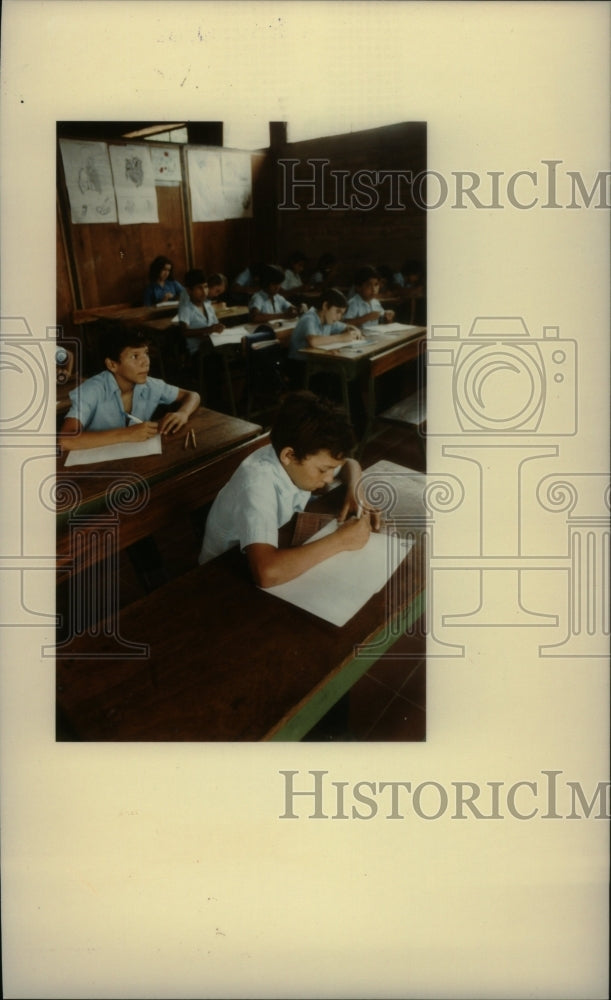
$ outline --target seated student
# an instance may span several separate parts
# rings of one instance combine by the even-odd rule
[[[290,256],[287,262],[281,287],[282,291],[293,291],[304,290],[305,286],[303,280],[303,275],[307,261],[306,255],[299,251],[295,251]]]
[[[339,551],[362,548],[366,544],[372,527],[379,527],[377,515],[364,512],[361,517],[347,520],[349,514],[358,512],[356,489],[361,473],[359,462],[347,457],[354,445],[353,432],[345,414],[334,405],[307,391],[288,394],[279,411],[271,431],[271,444],[259,449],[246,458],[219,493],[209,512],[199,561],[201,565],[237,545],[245,552],[255,583],[262,587],[270,587],[292,579]],[[278,530],[298,511],[303,511],[312,493],[329,485],[337,472],[347,488],[338,530],[325,538],[298,547],[278,549]]]
[[[251,322],[258,323],[264,323],[274,319],[293,318],[297,315],[297,309],[279,293],[284,276],[283,268],[273,265],[265,265],[261,275],[261,290],[253,295],[249,301],[250,317]]]
[[[379,284],[378,295],[393,295],[395,290],[394,287],[395,283],[392,269],[387,265],[382,264],[376,266],[376,270],[379,280]]]
[[[404,262],[400,271],[395,274],[394,278],[397,290],[403,302],[400,312],[400,318],[409,323],[426,323],[426,309],[424,283],[424,268],[418,260],[411,259]]]
[[[209,302],[222,308],[226,307],[226,301],[221,301],[227,290],[227,278],[223,274],[217,272],[208,276],[208,298]]]
[[[331,279],[337,268],[337,259],[333,253],[325,253],[319,257],[316,270],[310,277],[310,284],[316,288],[328,287],[331,283]]]
[[[223,332],[225,328],[218,320],[214,309],[208,298],[209,286],[202,269],[190,269],[185,276],[186,295],[181,298],[178,313],[178,320],[186,329],[186,346],[190,356],[197,353],[203,338],[207,338],[210,334]]]
[[[158,434],[173,434],[185,426],[190,416],[201,404],[198,393],[167,384],[161,380],[148,375],[150,363],[148,341],[142,333],[116,324],[104,334],[103,347],[106,367],[104,371],[86,380],[70,393],[71,406],[60,430],[59,441],[62,451],[81,449],[132,441],[143,441]],[[169,405],[180,403],[178,410],[166,413],[160,421],[153,421],[153,415],[159,405]]]
[[[310,308],[300,319],[291,333],[288,358],[303,363],[297,353],[302,349],[308,347],[315,348],[321,344],[325,345],[332,343],[342,344],[357,339],[362,339],[363,335],[357,328],[341,321],[347,307],[347,300],[341,291],[334,287],[323,292],[317,306]]]
[[[142,302],[146,306],[155,306],[159,303],[179,299],[184,287],[171,277],[173,262],[165,256],[158,256],[151,264],[149,268],[149,283],[145,289]]]
[[[412,290],[422,287],[423,273],[423,268],[418,260],[410,259],[403,263],[400,270],[394,274],[394,284],[400,289]]]
[[[377,297],[379,289],[379,279],[375,268],[368,266],[363,266],[357,270],[354,281],[355,293],[349,300],[344,319],[350,319],[352,324],[360,327],[366,324],[373,324],[381,322],[391,322],[394,318],[394,310],[384,310]]]
[[[250,264],[237,275],[232,284],[230,290],[231,301],[239,305],[244,305],[248,304],[249,298],[259,290],[261,272],[263,268],[263,264],[259,262],[255,262]]]

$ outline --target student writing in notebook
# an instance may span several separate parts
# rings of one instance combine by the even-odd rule
[[[284,271],[280,267],[273,265],[268,265],[262,270],[261,281],[261,290],[255,293],[249,301],[250,318],[253,323],[264,323],[274,319],[293,318],[297,315],[297,309],[280,294],[281,285],[284,278]]]
[[[363,266],[357,270],[354,281],[355,293],[349,300],[344,319],[350,320],[353,325],[361,327],[365,324],[374,324],[388,322],[392,322],[395,314],[393,310],[384,310],[377,297],[379,293],[379,279],[376,269],[370,266]]]
[[[360,517],[348,516],[359,512],[356,491],[361,472],[360,464],[348,456],[354,445],[353,432],[345,414],[334,405],[308,392],[294,392],[285,397],[271,431],[271,443],[248,456],[219,493],[209,512],[199,562],[203,564],[237,545],[246,555],[255,583],[265,588],[289,581],[340,551],[361,549],[366,543],[371,530],[378,527],[377,515],[364,511]],[[326,488],[337,475],[346,485],[346,495],[339,519],[341,523],[337,531],[314,542],[291,548],[278,548],[278,530],[298,511],[303,511],[313,492]]]
[[[178,312],[178,320],[183,326],[186,336],[186,344],[189,354],[196,354],[200,346],[201,341],[212,333],[224,332],[225,326],[218,321],[214,308],[209,300],[209,285],[202,269],[190,269],[185,276],[185,285],[187,294],[181,300]]]
[[[305,348],[314,348],[330,344],[339,346],[363,338],[363,334],[355,327],[341,321],[347,306],[347,300],[340,290],[332,288],[323,292],[317,306],[310,308],[298,321],[291,335],[288,354],[289,366],[289,373],[295,385],[299,384],[304,366],[304,360],[299,357],[299,351]]]
[[[200,405],[199,393],[170,385],[159,379],[149,376],[150,358],[147,338],[135,330],[118,325],[107,331],[104,340],[105,370],[86,380],[70,393],[71,405],[60,430],[59,441],[62,451],[89,448],[121,443],[143,441],[157,434],[173,434],[185,426],[190,416]],[[152,419],[159,405],[180,404],[175,411],[166,413],[159,422]]]

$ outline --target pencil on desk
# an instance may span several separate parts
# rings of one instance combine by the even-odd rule
[[[193,428],[192,427],[189,433],[190,433],[191,441],[192,439],[193,448],[197,448],[195,433]]]

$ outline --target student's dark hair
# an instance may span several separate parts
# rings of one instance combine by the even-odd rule
[[[185,276],[184,283],[186,288],[192,288],[197,285],[206,283],[207,280],[202,269],[190,269]]]
[[[167,256],[158,256],[151,262],[149,269],[149,280],[152,282],[156,282],[165,266],[169,265],[172,269],[173,263]]]
[[[335,255],[331,253],[324,253],[319,257],[317,265],[317,269],[324,272],[337,263],[337,259]]]
[[[261,269],[260,280],[261,285],[264,289],[273,284],[280,284],[284,281],[285,275],[283,269],[277,265],[272,265],[268,264]]]
[[[322,309],[325,304],[345,309],[348,304],[345,295],[338,288],[332,287],[324,290],[321,294],[317,307],[318,309]]]
[[[287,260],[287,267],[291,268],[293,264],[301,262],[305,263],[307,261],[307,257],[304,252],[299,251],[295,251],[290,254]]]
[[[298,462],[321,450],[327,450],[333,458],[340,460],[348,456],[355,444],[354,432],[344,411],[334,403],[320,398],[306,390],[289,393],[284,399],[271,430],[271,442],[277,455],[286,447],[292,448]]]
[[[119,362],[121,353],[127,348],[141,348],[149,346],[150,340],[143,332],[133,327],[126,326],[120,323],[108,323],[100,333],[100,342],[102,349],[102,357]]]
[[[411,274],[417,274],[422,276],[424,272],[424,269],[421,262],[416,259],[408,259],[402,264],[401,271],[402,275]]]
[[[354,284],[357,288],[362,285],[370,279],[379,277],[378,273],[374,267],[370,265],[364,265],[359,267],[355,273],[354,280]]]
[[[209,275],[207,279],[209,286],[227,285],[227,279],[224,274],[218,273],[214,273]]]
[[[376,270],[379,277],[385,280],[389,283],[393,283],[393,272],[390,266],[383,264],[376,266]]]

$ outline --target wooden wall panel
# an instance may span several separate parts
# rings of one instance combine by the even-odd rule
[[[296,248],[306,253],[312,266],[322,252],[333,252],[340,262],[337,280],[350,284],[355,267],[362,263],[386,264],[397,270],[404,260],[413,257],[426,263],[426,212],[415,203],[403,181],[399,189],[400,199],[406,207],[396,210],[388,207],[392,202],[389,179],[376,184],[380,203],[372,209],[346,208],[308,208],[318,194],[320,203],[333,206],[341,200],[341,189],[338,198],[335,179],[330,171],[345,171],[345,189],[348,200],[353,192],[352,179],[359,171],[410,171],[416,175],[426,170],[426,123],[406,123],[352,133],[281,145],[277,150],[276,159],[298,159],[294,175],[296,179],[308,179],[314,175],[310,161],[317,158],[331,161],[325,168],[326,184],[315,196],[311,188],[293,188],[294,200],[300,207],[296,210],[279,210],[277,214],[279,251],[283,260]],[[285,170],[276,162],[276,205],[282,205],[285,200],[282,182]]]
[[[189,267],[201,267],[205,271],[220,270],[231,279],[253,259],[276,260],[276,226],[274,197],[274,180],[267,152],[252,153],[253,199],[253,218],[194,224],[189,219],[185,156],[182,157],[183,180],[180,185],[156,186],[159,224],[120,225],[116,223],[72,224],[67,191],[64,182],[62,158],[58,156],[58,198],[65,235],[66,251],[60,260],[58,253],[57,287],[57,314],[68,319],[73,310],[117,303],[140,304],[151,261],[158,255],[166,255],[173,261],[175,278],[182,282]],[[104,142],[106,138],[101,131],[97,139]],[[115,140],[108,145],[122,145]]]
[[[191,236],[194,266],[199,267],[206,273],[217,271],[224,273],[230,281],[251,262],[257,260],[275,260],[277,255],[276,242],[276,223],[274,193],[274,179],[267,154],[253,153],[251,159],[253,194],[253,217],[212,222],[191,223]]]

